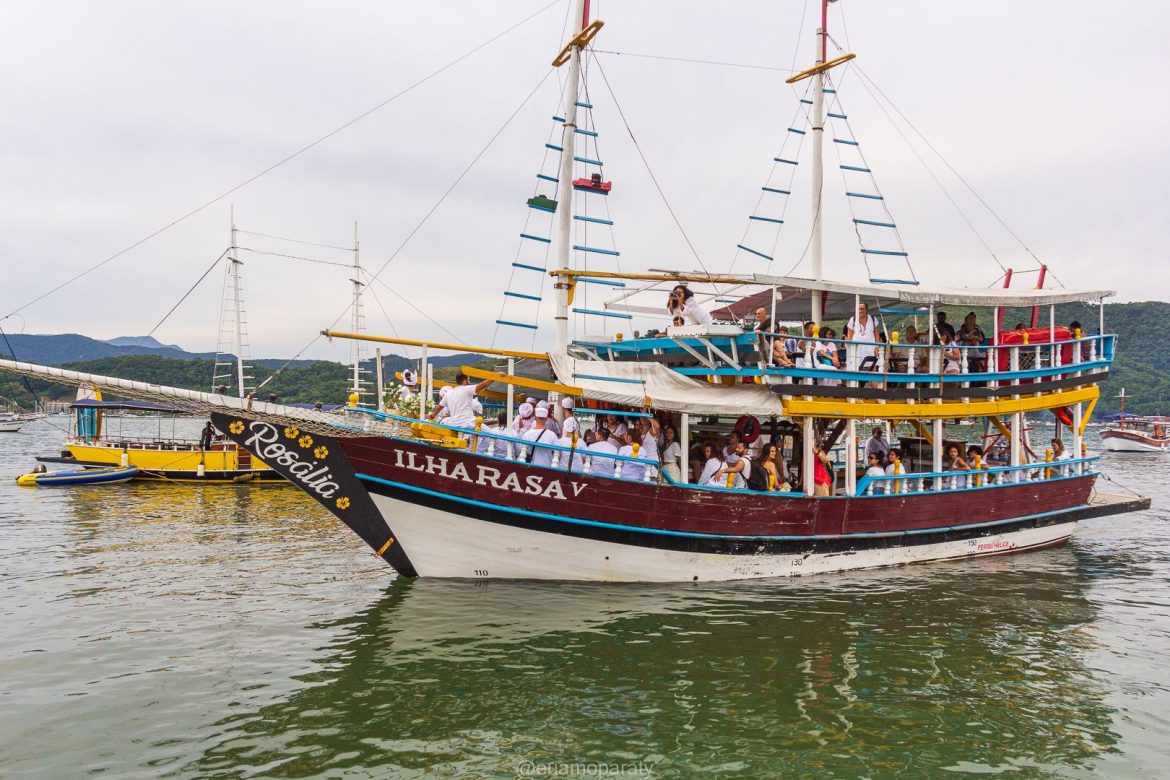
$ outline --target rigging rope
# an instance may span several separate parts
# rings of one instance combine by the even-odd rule
[[[319,243],[256,232],[237,228],[237,233],[278,240],[301,244],[303,245],[348,252],[352,252],[355,247],[345,247]]]
[[[337,261],[329,261],[275,252],[254,249],[247,247],[239,246],[236,250],[248,252],[257,255],[277,257],[296,260],[325,265],[352,269],[354,267],[352,263],[344,263]],[[347,251],[353,252],[352,247]]]
[[[622,56],[688,63],[720,66],[791,73],[796,72],[794,68],[787,68],[720,61],[715,61],[647,54],[595,49],[589,50],[595,54],[603,54],[617,56]]]
[[[705,274],[711,275],[682,225],[663,190],[636,138],[609,82],[601,63],[597,61],[598,69],[627,132],[647,171],[671,217],[682,235],[688,247]]]
[[[554,0],[544,6],[392,96],[243,181],[182,215],[160,228],[15,309],[0,319],[7,319],[102,267],[231,195],[371,115],[463,61],[562,1]]]

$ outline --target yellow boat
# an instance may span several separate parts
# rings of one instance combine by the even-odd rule
[[[105,414],[110,411],[164,414],[176,414],[180,411],[172,407],[137,401],[104,401],[97,392],[96,397],[80,399],[71,405],[75,416],[75,426],[60,457],[39,457],[40,462],[92,467],[138,467],[136,478],[184,482],[284,482],[284,478],[224,436],[217,433],[207,448],[197,439],[131,437],[120,435],[107,435],[105,429]]]

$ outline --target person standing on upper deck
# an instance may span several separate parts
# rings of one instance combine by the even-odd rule
[[[876,357],[878,353],[877,339],[878,325],[876,318],[869,315],[867,304],[861,301],[857,308],[857,315],[849,319],[845,331],[845,337],[847,341],[864,342],[855,348],[859,367],[866,357]],[[875,365],[866,370],[872,370],[877,369]]]
[[[872,430],[872,436],[866,443],[865,452],[865,456],[873,455],[877,455],[880,463],[885,464],[890,450],[890,443],[883,438],[883,429],[879,426],[875,426]]]
[[[947,316],[945,311],[940,311],[936,313],[936,323],[934,324],[931,344],[940,344],[942,334],[947,333],[950,337],[950,341],[954,341],[956,336],[955,328],[947,322]]]
[[[765,307],[758,307],[755,312],[755,321],[753,327],[753,332],[760,333],[767,333],[772,331],[772,324]]]
[[[476,395],[492,383],[493,379],[486,379],[475,385],[471,384],[468,376],[461,372],[456,375],[456,386],[443,395],[439,405],[428,416],[432,421],[441,417],[445,418],[445,424],[457,427],[474,427],[476,416],[474,408],[474,403]]]

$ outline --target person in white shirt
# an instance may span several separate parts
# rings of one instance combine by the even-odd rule
[[[860,364],[866,357],[876,357],[878,348],[876,344],[877,340],[878,326],[877,320],[869,315],[867,304],[862,302],[858,304],[858,312],[856,316],[849,319],[845,331],[845,340],[860,342],[866,342],[855,347],[858,366],[849,366],[849,370],[859,370]],[[871,368],[866,370],[876,370],[876,364]]]
[[[562,436],[557,443],[562,447],[573,450],[571,454],[568,452],[561,452],[559,466],[564,467],[568,459],[571,458],[571,462],[569,466],[569,470],[575,473],[582,473],[584,469],[582,450],[585,449],[585,441],[579,437],[575,445],[571,436]]]
[[[627,431],[627,427],[624,423],[620,422],[618,416],[610,414],[606,418],[606,426],[610,432],[610,441],[616,448],[620,448],[624,443],[624,438]]]
[[[474,408],[475,395],[492,383],[493,379],[486,379],[475,385],[470,384],[469,378],[461,372],[456,375],[456,386],[442,388],[449,392],[441,393],[440,405],[428,416],[433,420],[444,418],[446,424],[451,426],[469,428],[474,426],[476,415]],[[482,405],[480,409],[482,414]]]
[[[533,442],[526,455],[526,460],[533,465],[549,467],[551,463],[553,450],[546,446],[540,446],[557,443],[557,437],[546,426],[548,415],[547,406],[535,409],[535,422],[533,428],[524,434],[524,439]]]
[[[546,420],[546,427],[559,437],[561,434],[560,426],[553,415],[552,410],[548,402],[544,400],[537,401],[536,408],[545,408],[548,413]]]
[[[636,426],[636,430],[640,444],[639,458],[657,461],[659,460],[658,431],[659,425],[657,420],[653,418],[639,418]]]
[[[621,465],[620,478],[633,481],[641,481],[645,478],[646,467],[644,464],[630,461],[621,461]],[[619,449],[617,454],[622,456],[634,458],[633,446],[636,439],[634,434],[627,431],[624,445]],[[637,456],[640,460],[646,456],[640,450]]]
[[[717,457],[715,448],[711,443],[703,444],[702,455],[704,462],[703,468],[697,481],[698,484],[709,484],[714,475],[722,465],[722,461]]]
[[[402,385],[399,391],[399,396],[401,401],[405,401],[413,397],[417,390],[417,378],[414,372],[409,369],[402,371]]]
[[[504,457],[510,445],[508,441],[486,436],[480,436],[475,450],[480,454],[487,454],[490,450],[496,457]],[[482,428],[483,432],[506,435],[507,414],[502,410],[494,420],[486,420]]]
[[[662,468],[675,483],[681,482],[681,464],[682,454],[681,445],[677,438],[676,430],[673,425],[669,424],[663,428],[664,438],[666,444],[661,455]]]
[[[870,452],[867,456],[868,467],[865,473],[866,477],[884,477],[886,473],[884,469],[880,466],[880,461],[877,454]],[[884,480],[880,480],[871,483],[871,494],[882,494],[886,492],[887,484]]]
[[[693,293],[684,285],[677,285],[672,291],[668,300],[667,310],[673,319],[681,316],[687,325],[706,325],[712,322],[711,315],[696,300]]]
[[[565,397],[561,399],[561,405],[563,412],[563,419],[561,423],[561,431],[563,436],[571,436],[574,432],[581,436],[581,430],[580,423],[574,415],[574,400],[570,397]]]
[[[598,428],[595,442],[587,446],[591,456],[590,474],[613,477],[615,469],[615,460],[605,456],[618,454],[618,448],[612,443],[610,431],[606,427],[602,426]]]
[[[880,464],[885,462],[890,450],[890,444],[883,437],[883,430],[880,426],[872,428],[872,437],[866,442],[865,451],[866,458],[872,454],[877,455]]]
[[[523,438],[526,433],[531,430],[534,424],[534,406],[527,402],[523,402],[518,409],[518,414],[513,423],[514,431],[515,438]]]
[[[727,487],[727,475],[734,474],[734,480],[731,487],[742,489],[746,489],[747,485],[746,481],[752,466],[751,462],[746,456],[746,448],[742,441],[738,441],[734,452],[728,455],[722,467],[715,472],[708,483],[713,486]]]

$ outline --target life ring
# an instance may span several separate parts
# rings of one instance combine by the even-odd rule
[[[744,415],[737,419],[735,426],[735,431],[741,440],[747,445],[754,443],[759,437],[762,431],[762,426],[760,422],[756,417],[749,415]]]
[[[1053,412],[1059,422],[1070,428],[1073,424],[1073,416],[1069,407],[1065,406],[1053,409]]]

